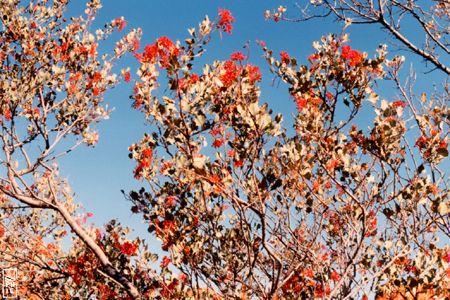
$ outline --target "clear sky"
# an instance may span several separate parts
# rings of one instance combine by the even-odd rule
[[[144,33],[142,45],[153,42],[158,36],[165,35],[174,40],[183,40],[188,37],[187,28],[197,26],[206,14],[212,19],[216,16],[219,8],[229,9],[236,18],[232,36],[224,35],[222,39],[216,34],[208,47],[204,62],[211,62],[215,59],[227,59],[230,53],[241,50],[247,40],[251,42],[251,61],[260,66],[263,72],[262,93],[261,102],[268,102],[275,112],[282,112],[288,122],[295,106],[288,96],[285,84],[272,84],[273,76],[268,71],[267,65],[261,57],[262,53],[253,41],[262,40],[277,53],[283,49],[305,64],[307,56],[312,52],[312,42],[329,33],[340,33],[342,29],[341,24],[335,23],[330,19],[300,23],[264,21],[264,10],[276,8],[279,4],[286,5],[291,14],[295,14],[294,1],[252,0],[188,0],[118,0],[104,2],[95,24],[99,27],[112,19],[122,16],[129,22],[126,29],[141,27]],[[128,146],[140,139],[145,131],[143,115],[131,109],[130,95],[132,84],[121,86],[107,93],[105,99],[109,106],[116,107],[110,118],[99,125],[100,139],[97,148],[80,148],[63,159],[60,164],[62,174],[67,176],[79,201],[83,203],[87,211],[94,212],[93,220],[98,226],[113,218],[118,218],[123,224],[135,228],[139,234],[146,231],[146,226],[142,225],[140,216],[132,216],[129,204],[119,190],[129,191],[140,187],[144,183],[134,180],[132,173],[135,163],[128,158]],[[350,37],[352,48],[368,52],[371,57],[378,45],[387,42],[386,35],[377,26],[349,27]],[[427,76],[427,82],[418,82],[417,89],[430,94],[432,89],[430,83],[438,78],[436,72]],[[73,0],[69,7],[68,15],[80,15],[84,9],[84,0]],[[395,95],[392,90],[382,90],[380,95],[391,100]],[[136,67],[136,63],[130,55],[122,63]],[[420,62],[416,57],[409,61],[418,66]]]

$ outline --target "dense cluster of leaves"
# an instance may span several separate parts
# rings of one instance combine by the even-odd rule
[[[173,288],[171,297],[176,297],[183,288],[197,292],[200,285],[225,298],[325,298],[365,297],[369,293],[392,297],[400,285],[410,290],[425,289],[436,295],[448,295],[448,246],[443,248],[438,242],[438,235],[448,239],[448,191],[442,178],[437,180],[435,167],[447,154],[448,125],[442,115],[420,115],[406,100],[380,101],[373,87],[374,80],[386,80],[396,75],[403,59],[397,57],[389,61],[384,47],[378,48],[378,55],[372,59],[347,45],[347,36],[338,37],[331,35],[314,44],[315,51],[309,58],[309,65],[299,65],[287,52],[282,52],[278,61],[264,44],[264,52],[272,71],[287,84],[298,111],[295,116],[295,135],[289,135],[282,126],[282,115],[273,116],[267,104],[260,104],[260,71],[241,53],[232,53],[229,59],[204,66],[201,74],[194,73],[193,60],[200,54],[214,27],[206,18],[198,31],[191,29],[185,45],[169,43],[177,49],[169,65],[157,59],[142,60],[135,88],[135,106],[145,114],[151,130],[139,143],[130,147],[130,157],[138,161],[134,177],[148,181],[149,191],[132,192],[133,212],[141,213],[149,225],[149,231],[162,241],[162,250],[171,253],[161,261],[162,274],[172,274],[171,264],[184,277],[183,285]],[[418,149],[414,150],[407,133],[413,132],[407,109],[412,109],[422,131],[434,130],[431,138],[425,133],[415,142]],[[375,116],[369,130],[359,129],[355,123],[363,107],[369,107]],[[160,69],[165,69],[170,93],[160,99],[155,94]],[[416,168],[410,168],[410,161],[422,160]],[[436,112],[448,111],[442,106],[432,106]]]
[[[102,6],[99,1],[94,0],[87,3],[85,15],[67,20],[62,17],[69,1],[17,1],[1,0],[0,5],[0,119],[2,152],[0,158],[1,175],[0,180],[0,248],[2,268],[13,267],[18,269],[18,284],[20,297],[31,299],[71,299],[75,297],[105,299],[111,298],[106,291],[112,286],[111,294],[127,296],[127,290],[121,289],[117,282],[124,285],[127,280],[116,270],[130,268],[131,263],[130,251],[124,251],[120,226],[113,230],[118,232],[107,231],[100,239],[100,233],[85,224],[91,213],[83,213],[80,206],[74,202],[74,195],[65,179],[59,175],[57,159],[72,151],[81,144],[96,145],[99,136],[94,129],[95,123],[108,117],[110,111],[103,103],[103,93],[117,84],[121,80],[113,71],[113,63],[127,52],[137,50],[136,46],[141,36],[140,30],[133,30],[118,41],[112,54],[100,56],[97,50],[100,43],[117,31],[121,31],[127,22],[119,17],[94,33],[89,32],[98,9]],[[63,246],[71,242],[72,246],[66,251]]]

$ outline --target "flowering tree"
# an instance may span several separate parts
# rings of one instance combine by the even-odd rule
[[[161,261],[162,277],[166,286],[161,293],[166,298],[178,298],[188,292],[196,298],[265,299],[310,299],[314,298],[363,299],[375,294],[380,298],[412,297],[421,293],[440,298],[449,296],[448,265],[450,261],[450,248],[439,243],[440,238],[447,244],[449,236],[449,201],[446,175],[437,167],[448,154],[448,93],[417,103],[410,98],[382,100],[373,86],[376,81],[397,79],[403,59],[399,57],[388,59],[386,48],[379,48],[374,59],[350,47],[347,36],[327,36],[315,44],[307,65],[301,65],[285,51],[276,57],[264,44],[260,43],[272,72],[287,84],[289,93],[296,105],[295,130],[292,134],[282,126],[283,117],[260,102],[261,71],[241,52],[232,53],[229,60],[215,62],[197,73],[194,63],[215,30],[230,32],[233,19],[229,11],[221,10],[215,23],[206,18],[183,44],[162,37],[146,48],[138,58],[141,63],[134,89],[134,107],[144,113],[150,130],[140,141],[130,147],[130,157],[137,161],[134,177],[146,181],[147,187],[129,194],[133,212],[141,214],[148,224],[148,230],[162,241],[162,250],[169,252]],[[155,92],[160,82],[167,82],[169,92],[161,97]],[[365,129],[358,125],[362,117],[372,117],[371,128]],[[159,81],[160,72],[164,72],[165,80]],[[362,109],[372,112],[361,117]]]
[[[140,241],[126,241],[125,231],[119,226],[109,226],[106,233],[101,234],[99,230],[83,225],[90,214],[83,214],[73,200],[74,196],[67,182],[58,172],[58,158],[69,153],[81,144],[95,145],[98,138],[93,125],[109,115],[108,107],[103,104],[103,93],[117,84],[120,79],[112,70],[113,63],[128,51],[136,51],[141,32],[134,29],[117,42],[114,53],[100,57],[97,50],[99,44],[116,30],[121,31],[127,22],[120,17],[94,33],[88,32],[97,11],[101,6],[99,1],[94,0],[87,2],[86,15],[68,21],[63,17],[68,1],[64,0],[27,2],[2,0],[0,4],[1,27],[0,34],[0,116],[2,155],[0,159],[1,174],[0,179],[0,249],[2,267],[14,267],[18,269],[19,296],[28,299],[69,299],[73,297],[104,299],[116,296],[137,298],[139,293],[134,280],[135,273],[129,271],[130,255],[135,255]],[[63,251],[62,242],[67,235],[72,238],[72,246],[69,251]],[[125,81],[130,79],[126,69],[123,73]]]
[[[345,22],[346,26],[353,24],[378,24],[393,37],[402,46],[422,57],[424,61],[430,63],[433,67],[449,75],[450,69],[445,59],[450,53],[448,37],[449,27],[450,5],[445,1],[437,1],[428,4],[417,1],[395,0],[391,1],[345,0],[332,1],[324,0],[310,0],[308,4],[304,6],[296,5],[300,13],[300,17],[288,17],[287,12],[287,7],[281,6],[272,11],[268,10],[264,13],[266,18],[275,20],[277,22],[281,20],[297,22],[301,22],[333,16],[338,21]]]

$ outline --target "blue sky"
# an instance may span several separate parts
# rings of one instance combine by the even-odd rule
[[[261,102],[268,102],[275,112],[282,112],[285,116],[285,120],[289,120],[294,108],[283,83],[272,85],[273,76],[268,72],[267,65],[261,57],[262,53],[253,41],[262,39],[276,53],[283,49],[305,64],[307,56],[312,52],[312,42],[329,33],[340,33],[342,29],[341,24],[335,23],[330,19],[300,23],[292,23],[265,21],[263,16],[266,9],[272,9],[281,4],[286,5],[293,15],[294,1],[250,0],[194,0],[190,1],[170,0],[129,0],[125,1],[105,1],[95,23],[100,28],[104,23],[123,15],[128,22],[127,28],[142,27],[144,34],[141,45],[150,43],[160,36],[165,35],[174,40],[183,40],[188,37],[187,28],[197,26],[206,14],[212,19],[216,16],[219,8],[230,9],[236,19],[232,36],[224,35],[222,39],[216,34],[208,47],[204,62],[211,62],[215,59],[226,59],[232,52],[241,50],[247,41],[251,42],[251,61],[260,66],[263,72],[262,93]],[[143,183],[135,180],[131,174],[135,164],[128,157],[128,146],[140,139],[145,131],[143,115],[131,109],[131,102],[128,97],[131,92],[132,85],[122,85],[106,94],[105,102],[115,109],[110,118],[99,125],[100,141],[96,148],[80,148],[60,161],[61,172],[69,179],[78,201],[82,202],[86,210],[94,213],[93,220],[98,226],[113,218],[117,218],[125,225],[135,228],[137,233],[146,232],[146,226],[142,225],[139,216],[132,216],[129,204],[119,190],[129,191],[141,187]],[[377,26],[350,26],[349,30],[352,48],[368,52],[372,57],[378,45],[387,42],[386,36]],[[431,81],[440,79],[438,74],[429,74],[425,83],[418,82],[417,89],[431,94]],[[68,15],[80,15],[84,9],[84,1],[77,0],[70,3]],[[396,97],[392,90],[382,90],[381,96],[385,98]],[[136,67],[134,57],[130,56],[121,62]],[[410,61],[417,66],[421,65],[418,59],[413,57]]]

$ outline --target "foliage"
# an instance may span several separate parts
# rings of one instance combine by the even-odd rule
[[[173,64],[165,65],[163,60],[142,61],[135,90],[135,107],[144,112],[152,130],[138,143],[130,147],[131,157],[137,161],[134,177],[148,181],[149,191],[132,192],[129,197],[134,203],[132,210],[143,215],[152,233],[162,241],[162,249],[171,253],[170,262],[189,280],[183,283],[194,291],[199,283],[224,298],[328,298],[363,297],[366,293],[389,294],[395,286],[425,287],[440,295],[448,294],[447,259],[448,247],[440,248],[437,242],[438,234],[448,237],[448,191],[442,178],[437,179],[435,166],[447,155],[448,124],[443,116],[449,112],[444,102],[425,103],[423,115],[416,111],[414,116],[423,132],[433,131],[433,142],[427,143],[430,135],[425,134],[417,140],[415,151],[408,135],[414,120],[406,116],[410,103],[399,100],[379,100],[373,85],[375,81],[394,79],[402,62],[401,58],[387,59],[386,49],[381,48],[373,59],[349,46],[346,35],[339,37],[331,35],[314,44],[315,51],[309,58],[309,65],[300,65],[284,51],[278,61],[266,46],[262,45],[272,72],[286,83],[299,112],[295,115],[295,134],[290,136],[283,127],[281,115],[272,116],[267,104],[260,104],[260,71],[241,53],[232,53],[229,60],[204,66],[202,74],[195,74],[192,67],[197,44],[201,52],[205,35],[191,30],[191,39],[172,56]],[[374,110],[375,116],[370,131],[362,130],[354,123],[364,106]],[[158,66],[165,69],[170,93],[160,99],[152,94],[157,87]],[[166,258],[161,265],[163,273],[171,274]],[[431,120],[425,115],[432,110],[439,112]]]

